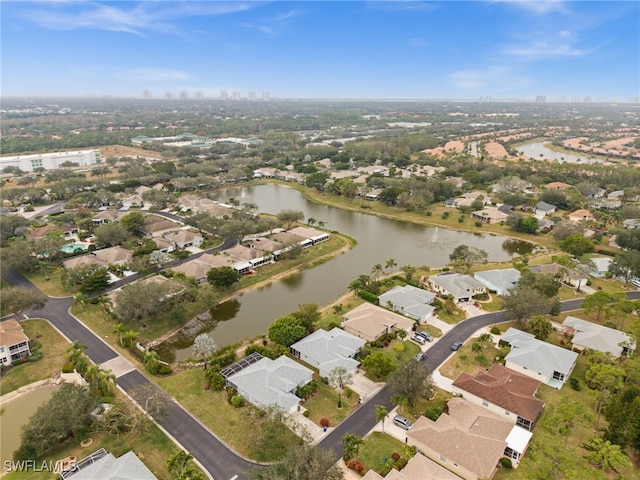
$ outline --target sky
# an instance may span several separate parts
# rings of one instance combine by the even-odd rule
[[[319,1],[123,1],[107,2],[87,0],[1,1],[0,95],[5,96],[102,96],[141,98],[144,90],[157,99],[170,92],[175,99],[184,90],[192,98],[198,90],[206,97],[219,98],[222,91],[239,92],[243,99],[253,90],[260,99],[265,90],[273,98],[354,99],[476,99],[484,97],[518,99],[573,97],[624,101],[640,95],[640,1],[488,0],[430,2],[412,1]]]

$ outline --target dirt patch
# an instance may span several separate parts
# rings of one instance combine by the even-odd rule
[[[505,158],[509,156],[503,145],[497,142],[489,142],[484,145],[484,149],[489,156],[493,158]]]
[[[127,156],[134,157],[138,156],[143,157],[154,157],[162,160],[162,154],[158,152],[150,150],[146,150],[138,147],[127,146],[117,145],[109,145],[111,146],[100,147],[101,154],[104,160],[105,159],[112,156],[117,157]]]

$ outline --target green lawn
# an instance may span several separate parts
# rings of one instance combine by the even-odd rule
[[[268,433],[261,422],[262,416],[256,409],[248,404],[240,408],[235,408],[228,403],[226,392],[205,391],[203,387],[203,371],[199,369],[190,369],[183,371],[176,375],[156,379],[157,383],[164,389],[195,417],[210,429],[234,450],[245,457],[265,462],[277,460],[285,453],[284,448],[266,448],[265,444],[258,441],[267,434],[272,434],[275,429],[270,428]],[[285,427],[276,431],[277,435],[267,445],[293,445],[301,440],[291,431]]]
[[[429,399],[423,398],[419,398],[414,406],[403,405],[398,409],[398,413],[403,416],[414,421],[420,416],[425,414],[426,411],[431,408],[436,407],[443,409],[445,404],[452,396],[449,392],[436,388],[433,397]]]
[[[27,362],[10,368],[2,377],[0,384],[0,396],[36,381],[52,377],[55,371],[61,369],[66,360],[66,354],[69,344],[46,320],[30,319],[21,322],[26,335],[31,339],[41,343],[41,351],[45,356],[36,362]]]
[[[382,352],[386,356],[392,359],[396,367],[406,362],[415,357],[420,350],[420,346],[408,339],[404,340],[399,339],[392,340],[388,346],[383,348],[378,348],[372,347],[371,350],[372,353]],[[365,372],[366,377],[375,382],[385,382],[387,378],[375,378],[367,372]]]
[[[26,277],[39,289],[46,295],[54,297],[65,297],[75,295],[79,290],[79,286],[68,286],[62,283],[61,278],[61,274],[64,270],[64,267],[56,267],[49,275],[49,281],[42,271],[38,271],[29,273],[23,272]]]
[[[441,308],[436,311],[438,318],[445,322],[449,324],[456,324],[466,319],[466,313],[456,306],[456,310],[450,313]]]
[[[330,422],[330,426],[335,426],[351,414],[358,404],[359,395],[348,388],[342,396],[342,408],[337,408],[338,400],[338,395],[336,390],[328,385],[324,384],[318,377],[318,392],[302,405],[309,411],[309,419],[319,426],[321,418],[327,418]]]
[[[364,443],[360,447],[358,457],[365,467],[365,473],[369,470],[379,470],[384,460],[391,459],[393,452],[402,456],[406,446],[400,441],[389,435],[381,432],[374,432],[366,438]]]
[[[479,354],[472,351],[473,340],[468,342],[453,355],[439,370],[442,375],[448,378],[455,380],[461,373],[465,372],[474,375],[477,371],[489,368],[500,351],[491,344],[487,344],[481,353]],[[486,363],[484,365],[478,361],[478,355],[483,355]],[[504,331],[504,327],[500,328]]]

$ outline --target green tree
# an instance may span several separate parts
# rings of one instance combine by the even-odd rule
[[[176,480],[206,480],[206,476],[196,470],[195,466],[193,463],[193,456],[192,454],[182,450],[178,450],[170,457],[166,460],[167,468],[173,476],[172,478]]]
[[[280,211],[277,215],[278,220],[282,223],[285,230],[289,230],[293,225],[294,223],[303,221],[305,216],[303,212],[295,210],[286,209]]]
[[[386,261],[385,266],[385,268],[390,270],[393,271],[393,270],[397,265],[397,263],[395,259],[394,258],[390,258]]]
[[[136,233],[139,228],[143,225],[144,221],[144,217],[142,213],[136,211],[125,214],[118,222],[130,233]]]
[[[547,297],[535,289],[518,286],[509,290],[503,298],[505,312],[508,318],[518,320],[524,320],[533,316],[540,315],[545,315],[551,313],[552,305]]]
[[[280,317],[271,324],[268,330],[268,338],[275,343],[288,347],[307,335],[307,331],[297,318],[291,315]]]
[[[342,395],[346,387],[352,383],[352,374],[348,372],[346,368],[341,366],[337,366],[329,372],[328,380],[329,384],[337,391],[338,395],[338,399],[337,408],[342,408]]]
[[[342,437],[343,449],[343,459],[346,461],[356,458],[358,454],[360,447],[364,442],[362,438],[356,435],[347,433]]]
[[[486,262],[489,254],[485,251],[474,247],[470,247],[466,245],[458,245],[449,256],[450,261],[456,270],[458,270],[463,273],[468,274],[472,267],[477,264]]]
[[[405,277],[407,281],[411,281],[417,270],[415,266],[409,265],[404,265],[399,269],[405,273]]]
[[[616,472],[623,468],[632,468],[632,463],[619,445],[612,444],[609,440],[605,440],[599,437],[592,437],[584,447],[588,452],[585,458],[593,465],[605,471],[612,470]]]
[[[542,315],[537,315],[529,318],[526,322],[526,331],[534,335],[538,339],[542,341],[546,340],[553,330],[553,327],[551,322],[546,316]]]
[[[615,444],[620,445],[623,449],[631,446],[636,452],[640,451],[640,389],[637,379],[633,384],[627,386],[613,396],[603,412],[608,422],[603,438],[610,441]]]
[[[402,395],[410,406],[414,406],[420,398],[430,398],[434,391],[434,387],[431,376],[431,373],[425,363],[412,360],[402,365],[389,376],[388,383],[389,388],[392,395]]]
[[[516,231],[529,234],[535,234],[538,230],[538,221],[536,217],[527,216],[519,219],[519,220],[515,228]]]
[[[212,285],[221,288],[228,288],[232,285],[240,280],[241,276],[236,270],[229,266],[223,266],[221,267],[215,267],[209,270],[207,274],[207,281]]]
[[[615,257],[609,267],[609,272],[612,276],[620,278],[624,280],[626,286],[631,279],[635,277],[640,278],[640,251],[636,250],[627,250],[615,256]]]
[[[621,248],[625,249],[640,250],[640,229],[626,229],[619,231],[616,238],[616,242]]]
[[[13,313],[19,317],[25,310],[39,310],[45,307],[48,298],[46,297],[36,289],[23,287],[10,287],[2,289],[2,310],[3,314]]]
[[[382,265],[383,264],[377,263],[372,268],[372,273],[376,279],[377,282],[379,282],[381,276],[384,272]]]
[[[79,290],[84,294],[90,295],[96,293],[104,291],[109,285],[109,275],[107,269],[97,269],[92,273],[87,276],[84,280]]]
[[[548,405],[541,418],[540,422],[543,427],[551,432],[561,435],[564,439],[564,449],[567,446],[568,440],[575,426],[580,425],[584,426],[593,421],[593,416],[587,409],[583,403],[571,399],[563,395],[557,405]]]
[[[284,451],[284,457],[280,460],[262,467],[251,470],[246,474],[247,480],[344,480],[344,474],[336,462],[335,453],[316,446],[304,444],[289,446]]]
[[[213,354],[217,347],[215,342],[210,336],[204,333],[195,337],[193,348],[193,355],[197,357],[202,359],[204,364],[204,370],[208,369],[207,368],[207,358]]]
[[[586,253],[590,253],[594,251],[594,246],[592,241],[588,239],[581,235],[570,235],[561,241],[559,245],[561,249],[566,252],[575,257],[580,257]]]
[[[373,377],[379,379],[384,377],[390,373],[395,369],[395,365],[392,359],[380,352],[376,352],[366,357],[362,362],[363,368]]]
[[[128,237],[127,229],[118,223],[109,223],[98,227],[94,231],[94,236],[96,244],[100,246],[110,247],[122,244]]]
[[[384,422],[385,420],[388,416],[388,409],[383,405],[376,405],[375,409],[376,421],[381,422],[382,430],[383,434],[384,432]]]
[[[306,328],[308,333],[312,333],[314,331],[315,325],[321,318],[321,314],[318,308],[318,305],[314,303],[307,303],[303,304],[298,304],[298,311],[290,314],[299,320],[302,325]]]
[[[306,186],[314,189],[318,191],[323,191],[326,183],[329,177],[329,173],[323,172],[315,172],[307,175],[305,181]]]
[[[623,369],[616,365],[601,363],[592,363],[585,373],[585,381],[590,388],[598,392],[596,400],[596,418],[595,429],[599,429],[599,421],[603,410],[611,396],[622,387],[625,373]]]
[[[597,320],[599,321],[602,312],[609,306],[617,302],[618,300],[614,295],[608,292],[604,291],[598,291],[585,297],[584,301],[582,303],[582,308],[588,313],[597,312]]]

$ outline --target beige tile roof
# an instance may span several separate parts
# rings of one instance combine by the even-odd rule
[[[181,243],[185,243],[192,242],[197,239],[203,237],[199,234],[196,234],[187,230],[181,230],[175,233],[165,235],[165,238],[172,241]]]
[[[389,332],[392,328],[403,329],[407,329],[411,327],[415,324],[414,320],[402,316],[375,305],[366,302],[347,313],[342,317],[344,318],[343,327],[348,327],[354,331],[361,332],[369,337],[376,338],[385,333],[389,328]]]
[[[460,480],[459,476],[451,472],[439,464],[419,453],[413,456],[404,468],[400,471],[393,469],[383,480]]]
[[[109,263],[101,259],[90,253],[88,254],[82,255],[63,260],[62,262],[65,268],[69,269],[73,269],[81,266],[90,265],[94,265],[105,266]]]
[[[534,422],[544,409],[545,403],[534,396],[541,382],[511,370],[499,364],[495,364],[487,371],[479,371],[475,377],[463,372],[453,383],[453,386],[477,396],[516,414],[525,419]]]
[[[99,250],[95,250],[93,253],[97,258],[108,263],[125,263],[131,260],[133,256],[132,252],[119,246],[111,247]]]
[[[482,407],[476,406],[461,398],[455,397],[448,401],[449,414],[443,414],[434,422],[427,418],[422,416],[418,419],[407,433],[410,443],[424,446],[428,449],[446,457],[448,462],[453,462],[481,477],[490,478],[504,452],[507,445],[506,439],[513,427],[512,423],[502,419]]]
[[[22,327],[19,322],[13,319],[9,319],[0,323],[0,346],[9,347],[29,340],[29,338],[25,335]]]

